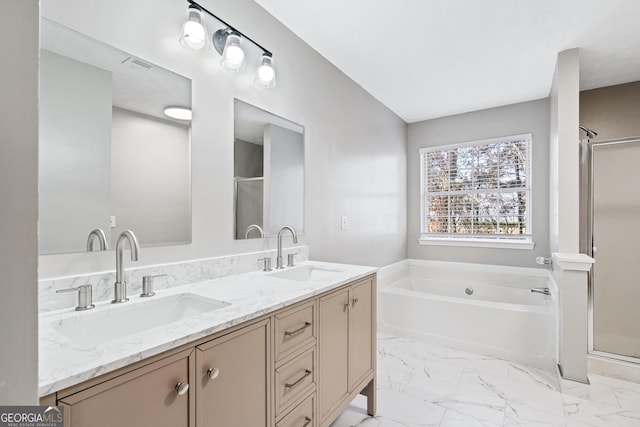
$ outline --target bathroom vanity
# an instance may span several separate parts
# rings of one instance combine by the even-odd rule
[[[41,386],[42,404],[57,404],[65,407],[65,426],[187,426],[316,427],[329,426],[357,394],[367,395],[369,413],[375,413],[375,371],[376,276],[374,268],[336,264],[307,262],[300,266],[271,273],[258,272],[241,274],[170,289],[147,301],[131,301],[129,310],[145,312],[157,297],[157,303],[188,297],[189,301],[212,298],[227,303],[215,309],[162,326],[98,344],[89,349],[69,332],[72,319],[92,314],[65,310],[41,316]],[[117,317],[121,308],[98,302],[94,317],[87,317],[84,324],[91,325],[96,315]],[[48,370],[46,358],[67,365]]]

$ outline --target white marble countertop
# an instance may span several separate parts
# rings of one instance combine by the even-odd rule
[[[142,298],[129,295],[130,301],[124,304],[97,303],[95,309],[80,312],[69,308],[41,314],[39,318],[39,395],[44,396],[168,350],[320,294],[377,271],[374,267],[306,261],[295,267],[314,266],[337,271],[325,273],[321,279],[316,280],[298,281],[275,277],[271,274],[284,270],[275,270],[269,273],[260,271],[242,274],[175,287],[157,292],[153,298]],[[83,316],[94,316],[97,312],[116,316],[119,309],[140,304],[149,304],[164,297],[186,293],[231,303],[225,307],[134,334],[123,331],[121,337],[100,344],[82,346],[61,333],[55,326],[65,323],[83,321]],[[90,335],[92,331],[87,329],[86,334]]]

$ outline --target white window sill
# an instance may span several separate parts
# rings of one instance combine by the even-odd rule
[[[418,241],[419,245],[450,246],[478,247],[487,248],[512,249],[523,250],[531,250],[535,247],[535,243],[530,241],[514,240],[511,241],[507,240],[479,239],[474,239],[428,238],[419,238]]]

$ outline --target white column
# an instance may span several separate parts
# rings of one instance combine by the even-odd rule
[[[581,382],[588,383],[587,370],[588,335],[588,274],[595,259],[583,254],[567,253],[553,253],[553,276],[558,286],[559,322],[559,367],[563,378]]]
[[[551,252],[574,253],[579,253],[579,116],[579,50],[575,48],[558,53],[556,69],[550,95],[551,101],[550,164],[550,240]]]

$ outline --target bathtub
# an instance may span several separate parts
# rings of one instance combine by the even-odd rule
[[[438,344],[492,356],[545,369],[554,369],[557,363],[557,288],[548,270],[416,260],[406,260],[400,263],[381,268],[378,277],[378,328],[382,332],[424,340]],[[531,288],[550,288],[550,296],[531,292]]]

